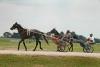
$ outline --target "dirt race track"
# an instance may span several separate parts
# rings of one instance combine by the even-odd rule
[[[6,54],[19,55],[31,55],[35,56],[39,55],[48,56],[76,56],[85,57],[89,57],[100,58],[100,53],[89,53],[75,52],[60,52],[46,51],[24,51],[10,50],[0,50],[0,56],[2,54]]]

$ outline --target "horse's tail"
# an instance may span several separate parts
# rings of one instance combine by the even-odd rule
[[[43,33],[42,35],[46,43],[49,44],[49,43],[45,35]]]

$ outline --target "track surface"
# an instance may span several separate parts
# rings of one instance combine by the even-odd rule
[[[0,50],[0,56],[2,54],[6,54],[19,55],[30,55],[35,56],[39,55],[48,56],[74,56],[87,57],[91,57],[100,58],[100,53],[89,53],[75,52],[60,52],[46,51],[24,51],[10,50]]]

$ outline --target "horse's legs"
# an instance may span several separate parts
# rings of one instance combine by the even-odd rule
[[[40,46],[40,49],[43,50],[43,48],[41,46],[41,41],[38,41]]]
[[[57,44],[57,51],[60,51],[60,46],[61,45]]]
[[[23,40],[21,40],[20,42],[19,40],[18,49],[19,51],[20,45]]]
[[[71,41],[70,44],[71,45],[69,49],[70,49],[71,53],[73,50],[73,43]]]
[[[66,42],[65,45],[63,46],[64,48],[64,52],[66,48]]]
[[[27,51],[27,48],[25,44],[25,41],[23,39],[24,48],[25,46],[25,51]]]
[[[36,45],[34,49],[32,50],[35,51],[38,45],[38,41],[36,39]]]

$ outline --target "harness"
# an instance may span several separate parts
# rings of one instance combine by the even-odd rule
[[[27,29],[27,36],[30,36],[31,30],[29,29]]]

